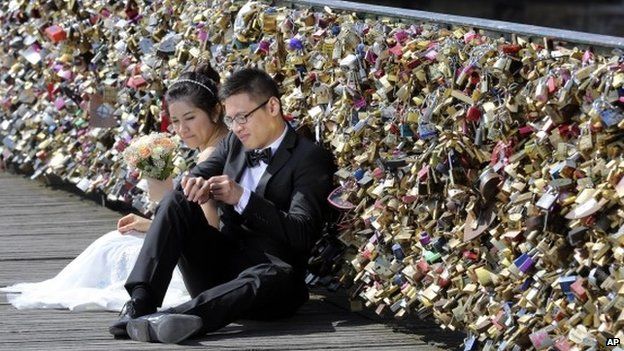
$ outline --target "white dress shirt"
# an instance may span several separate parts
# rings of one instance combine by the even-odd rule
[[[241,178],[240,184],[243,189],[243,193],[239,201],[234,207],[235,211],[241,214],[247,206],[251,192],[250,188],[255,190],[260,180],[268,165],[262,159],[256,167],[246,167]],[[271,144],[269,146],[271,150],[271,156],[273,156],[283,140],[287,131],[287,127],[285,124],[284,130],[280,137]]]

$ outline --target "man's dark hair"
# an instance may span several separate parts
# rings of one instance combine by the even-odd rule
[[[227,79],[220,89],[219,94],[221,100],[224,100],[231,96],[244,93],[248,94],[252,99],[260,103],[273,96],[280,98],[278,86],[271,76],[264,71],[254,68],[244,68],[235,72],[229,77]]]

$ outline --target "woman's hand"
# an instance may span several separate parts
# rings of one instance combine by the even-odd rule
[[[211,197],[209,184],[204,178],[200,177],[192,177],[184,176],[181,181],[181,185],[183,189],[183,192],[187,199],[192,202],[196,202],[200,205],[208,201]]]
[[[237,204],[241,197],[244,189],[227,175],[221,175],[219,176],[214,176],[207,180],[201,177],[183,177],[181,184],[183,188],[183,191],[189,201],[196,202],[201,205],[207,202],[208,200],[213,199],[232,205]]]
[[[140,232],[147,232],[151,224],[151,220],[134,214],[129,214],[119,219],[117,224],[117,228],[120,233],[124,234],[132,230]]]

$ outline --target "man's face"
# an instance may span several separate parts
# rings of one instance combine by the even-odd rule
[[[226,98],[224,102],[226,118],[233,118],[231,129],[243,144],[246,149],[265,148],[281,135],[283,128],[283,124],[279,107],[279,101],[275,96],[267,100],[257,101],[245,93],[241,93]],[[237,117],[247,116],[245,123],[240,123],[236,121]]]

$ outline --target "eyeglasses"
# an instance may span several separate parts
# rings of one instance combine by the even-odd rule
[[[227,116],[224,117],[224,121],[227,127],[231,128],[235,120],[237,124],[241,125],[247,123],[248,118],[255,112],[261,108],[265,105],[270,101],[270,98],[265,101],[249,112],[243,115],[237,115],[233,117]]]

